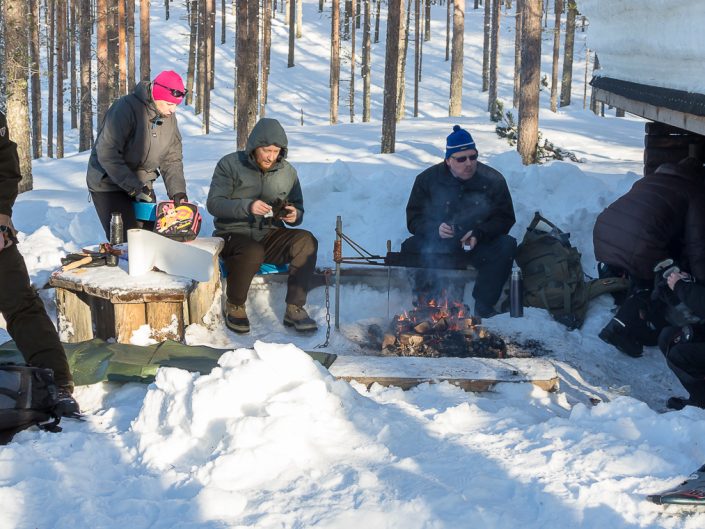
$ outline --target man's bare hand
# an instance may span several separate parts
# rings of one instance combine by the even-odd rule
[[[256,200],[251,203],[250,210],[252,214],[257,215],[265,215],[272,210],[271,206],[265,202],[261,200]]]
[[[442,223],[439,227],[438,231],[440,239],[446,239],[451,238],[455,235],[454,230],[452,226],[445,223]]]
[[[476,237],[472,235],[472,231],[468,231],[461,239],[461,244],[465,246],[469,246],[471,251],[476,246],[478,241]]]
[[[293,224],[296,220],[298,216],[298,212],[295,206],[289,205],[283,209],[287,212],[286,215],[281,216],[281,220],[289,224]]]
[[[676,283],[682,279],[689,279],[690,275],[686,273],[682,272],[672,272],[667,278],[667,283],[670,289],[674,290]]]
[[[12,245],[13,241],[3,233],[0,236],[0,251]],[[4,225],[9,227],[14,230],[12,223],[11,216],[4,214],[0,214],[0,225]]]

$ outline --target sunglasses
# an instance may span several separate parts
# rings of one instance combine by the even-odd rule
[[[459,157],[451,156],[453,160],[459,163],[463,163],[467,161],[467,160],[474,161],[478,159],[478,155],[477,153],[472,155],[458,156]]]
[[[185,97],[189,90],[185,89],[183,91],[176,89],[171,88],[162,84],[155,82],[154,83],[154,84],[161,87],[166,89],[170,92],[172,96],[179,98],[181,98]]]

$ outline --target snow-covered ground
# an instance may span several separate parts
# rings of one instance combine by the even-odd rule
[[[187,528],[445,528],[472,527],[703,528],[705,515],[646,503],[644,496],[676,484],[704,461],[705,412],[693,408],[664,413],[665,399],[684,392],[656,348],[647,348],[642,359],[629,358],[600,341],[596,335],[612,314],[608,295],[593,302],[582,330],[568,331],[539,309],[526,309],[522,319],[499,315],[485,322],[490,329],[516,340],[540,339],[562,380],[559,392],[549,394],[529,384],[503,384],[486,393],[467,393],[449,384],[423,385],[409,391],[337,381],[303,352],[323,342],[326,328],[307,338],[283,328],[284,286],[253,290],[247,305],[253,329],[249,336],[233,335],[220,321],[213,330],[193,324],[187,331],[187,342],[231,349],[212,373],[201,375],[165,368],[152,386],[101,384],[77,389],[76,395],[89,419],[83,423],[66,421],[64,434],[24,431],[0,451],[0,528]],[[373,253],[384,253],[388,238],[396,250],[406,237],[404,209],[415,174],[441,159],[445,137],[456,122],[472,131],[482,160],[504,173],[513,196],[518,221],[511,234],[520,239],[536,209],[567,231],[582,253],[585,271],[595,275],[591,236],[595,216],[640,176],[644,125],[638,118],[599,118],[582,109],[585,34],[578,32],[572,106],[552,115],[544,89],[540,127],[545,138],[585,159],[583,164],[557,162],[527,167],[488,121],[486,93],[480,93],[482,10],[468,9],[462,118],[447,118],[448,65],[445,61],[445,6],[432,5],[432,39],[425,43],[419,117],[408,115],[398,124],[396,154],[379,155],[384,33],[373,51],[373,122],[362,124],[359,73],[355,122],[328,126],[328,61],[329,7],[319,15],[317,1],[304,1],[304,36],[297,41],[296,68],[286,69],[287,32],[279,13],[274,24],[272,71],[267,116],[279,119],[288,131],[291,161],[300,173],[306,205],[305,226],[320,240],[319,266],[331,266],[336,215],[342,216],[345,233]],[[34,164],[36,190],[19,197],[13,218],[21,233],[21,248],[35,284],[43,285],[63,254],[102,240],[102,233],[84,185],[88,153],[75,154],[76,132],[70,132],[65,160],[38,159]],[[213,168],[220,157],[234,149],[235,137],[231,128],[233,37],[230,25],[227,45],[218,45],[212,134],[203,136],[192,107],[179,109],[189,198],[204,205]],[[387,324],[387,292],[359,285],[341,287],[341,330],[332,332],[328,351],[339,354],[373,354],[363,344],[369,324]],[[174,2],[169,22],[153,2],[152,30],[153,70],[185,70],[188,39],[181,6]],[[503,14],[500,98],[511,106],[514,17]],[[402,285],[389,294],[391,315],[411,307],[411,292]],[[323,325],[325,317],[325,289],[317,288],[309,296],[310,313]],[[544,34],[544,73],[550,73],[551,33]],[[205,214],[203,234],[212,230],[212,218]],[[340,119],[348,122],[349,109],[341,104]],[[52,291],[42,291],[53,313]],[[414,100],[410,83],[406,101]]]

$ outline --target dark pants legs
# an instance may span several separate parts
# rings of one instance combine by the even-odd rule
[[[7,330],[17,345],[27,363],[33,366],[52,369],[58,386],[73,386],[73,382],[64,350],[59,339],[57,332],[45,309],[41,300],[30,284],[29,276],[23,259],[16,246],[13,245],[0,251],[0,310],[7,323]]]
[[[137,220],[134,210],[134,200],[126,193],[121,191],[101,192],[95,192],[91,191],[92,200],[102,226],[106,235],[106,240],[110,241],[110,222],[112,213],[117,212],[121,213],[123,224],[123,241],[127,242],[127,230],[139,228],[152,229],[154,223],[150,222],[144,222]]]
[[[438,274],[433,268],[433,256],[437,254],[445,255],[452,254],[461,258],[463,262],[476,268],[477,275],[472,295],[475,300],[486,307],[493,307],[498,300],[504,285],[510,274],[517,245],[516,240],[508,235],[502,235],[492,240],[480,242],[471,252],[463,252],[455,249],[460,246],[458,240],[435,240],[430,242],[416,236],[409,237],[402,245],[402,253],[409,253],[422,254],[428,257],[425,263],[427,267],[417,271],[414,276],[414,289],[416,293],[425,293],[430,288],[435,295],[438,290],[438,285],[433,286]]]
[[[236,305],[244,305],[251,282],[263,262],[279,265],[289,264],[289,273],[286,303],[301,306],[305,304],[311,281],[316,265],[318,241],[311,233],[305,230],[280,228],[272,231],[261,241],[256,241],[244,234],[230,234],[224,237],[225,245],[221,253],[228,273],[226,293],[229,302]]]
[[[681,333],[680,327],[666,327],[659,336],[659,346],[666,358],[669,367],[677,377],[681,383],[688,392],[693,403],[701,407],[705,407],[705,343],[701,342],[679,343],[674,344],[673,340]]]

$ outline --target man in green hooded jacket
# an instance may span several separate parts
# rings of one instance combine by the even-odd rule
[[[263,118],[257,122],[248,139],[245,150],[226,155],[218,163],[214,172],[207,200],[207,210],[214,216],[215,236],[223,237],[225,244],[222,253],[227,273],[225,321],[228,328],[239,333],[249,332],[250,326],[245,307],[249,286],[262,263],[289,264],[289,273],[284,324],[302,332],[317,331],[317,323],[309,317],[304,307],[316,263],[318,242],[312,234],[306,230],[287,228],[302,224],[304,214],[303,197],[296,170],[286,160],[288,145],[286,133],[277,119]]]

